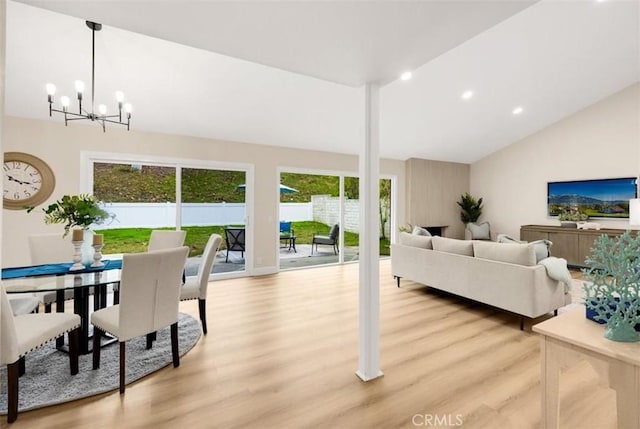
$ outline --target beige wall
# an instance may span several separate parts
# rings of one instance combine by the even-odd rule
[[[575,114],[556,123],[533,135],[509,146],[471,165],[471,190],[474,195],[484,198],[484,219],[490,221],[494,232],[508,234],[518,238],[520,224],[558,224],[557,219],[548,217],[546,212],[547,182],[555,181],[593,179],[638,176],[640,172],[640,84],[635,84]],[[605,226],[615,228],[629,228],[628,221],[594,220]]]
[[[82,151],[119,153],[140,156],[170,157],[189,160],[198,160],[252,164],[254,168],[255,189],[254,214],[248,214],[254,225],[254,260],[256,273],[273,271],[277,265],[278,179],[278,170],[288,168],[357,173],[358,161],[356,156],[219,141],[190,137],[135,131],[128,132],[112,125],[105,133],[95,124],[82,125],[74,124],[67,127],[59,120],[34,120],[11,117],[5,117],[6,137],[5,151],[20,151],[30,153],[48,162],[56,176],[56,188],[49,202],[63,195],[82,192],[85,179],[81,174],[80,160]],[[4,267],[28,263],[27,233],[62,231],[61,225],[44,225],[41,212],[37,211],[28,214],[23,211],[4,210],[2,246],[5,252]],[[404,223],[404,161],[381,160],[381,174],[397,176],[398,220]]]
[[[406,160],[407,194],[407,219],[410,224],[424,226],[439,226],[446,225],[445,236],[455,238],[464,238],[464,226],[460,220],[460,212],[459,207],[456,203],[462,194],[469,191],[469,164],[436,161],[414,158]]]

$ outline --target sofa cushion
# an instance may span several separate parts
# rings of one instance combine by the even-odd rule
[[[429,236],[433,235],[426,229],[418,226],[414,226],[412,233],[414,235]]]
[[[474,256],[473,243],[472,241],[447,238],[438,236],[433,236],[432,241],[433,249],[438,251],[468,256]]]
[[[483,240],[491,240],[490,229],[490,224],[487,222],[483,222],[478,224],[476,223],[469,223],[465,226],[471,233],[472,239]]]
[[[406,232],[401,232],[399,235],[399,243],[403,245],[422,248],[425,249],[432,249],[432,236],[427,236],[410,234]]]
[[[535,247],[531,245],[514,243],[509,244],[479,241],[473,241],[473,249],[476,257],[486,259],[515,264],[527,266],[534,266],[537,262],[536,260]]]

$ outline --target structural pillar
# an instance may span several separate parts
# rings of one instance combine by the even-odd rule
[[[380,306],[379,283],[379,87],[375,84],[367,83],[364,89],[364,110],[365,114],[364,127],[364,138],[359,157],[359,198],[360,202],[359,249],[359,358],[357,376],[364,381],[368,381],[384,375],[380,369],[380,335],[379,322]]]

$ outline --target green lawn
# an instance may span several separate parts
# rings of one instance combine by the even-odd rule
[[[152,228],[120,228],[116,229],[95,230],[96,233],[104,234],[105,245],[102,252],[106,254],[115,253],[133,253],[146,251]],[[190,249],[189,256],[201,255],[203,251],[209,236],[214,233],[220,234],[224,238],[224,226],[203,226],[201,227],[183,227],[187,232],[185,243]],[[293,222],[292,227],[297,238],[295,243],[310,244],[314,234],[328,234],[330,227],[319,222],[305,221],[303,222]],[[358,233],[345,232],[345,246],[358,246]],[[389,239],[380,240],[380,255],[389,255]],[[220,248],[226,249],[224,239]]]

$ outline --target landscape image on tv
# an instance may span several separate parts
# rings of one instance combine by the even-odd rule
[[[548,215],[557,216],[566,208],[576,208],[590,217],[611,218],[629,218],[629,199],[637,198],[637,178],[625,178],[556,182],[548,182]]]

